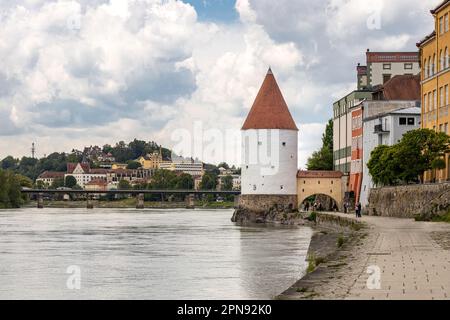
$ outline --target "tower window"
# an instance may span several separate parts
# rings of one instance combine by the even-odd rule
[[[284,188],[283,184],[282,186],[281,184],[280,189],[283,190]]]
[[[284,142],[281,144],[285,147],[286,146],[286,142]]]
[[[257,189],[256,185],[253,185],[253,190],[256,191]]]

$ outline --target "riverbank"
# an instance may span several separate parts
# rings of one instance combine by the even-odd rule
[[[130,199],[125,199],[110,201],[92,200],[94,208],[136,208],[136,199]],[[86,208],[86,201],[44,201],[44,208]],[[146,201],[144,204],[144,208],[155,209],[186,209],[186,202],[154,202]],[[215,209],[230,209],[234,208],[234,202],[201,202],[199,201],[194,203],[196,208]],[[25,208],[36,207],[37,203],[35,201],[31,201],[23,206]]]
[[[309,273],[280,295],[278,299],[288,300],[307,299],[360,299],[369,300],[388,299],[392,300],[397,299],[407,300],[412,299],[450,299],[450,275],[448,271],[448,267],[450,260],[450,225],[446,223],[416,222],[412,219],[406,219],[364,216],[361,220],[364,224],[363,228],[354,231],[340,247],[334,245],[334,252],[326,253],[319,256],[318,265]],[[318,234],[314,235],[311,244],[311,253],[318,252],[320,247],[333,247],[332,240],[327,240]],[[379,276],[373,275],[379,279],[379,288],[376,281],[372,282],[372,286],[368,286],[367,282],[370,276],[369,272],[379,271]],[[328,213],[330,219],[355,219],[339,213]]]

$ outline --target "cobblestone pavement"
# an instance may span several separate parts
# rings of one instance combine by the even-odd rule
[[[450,234],[450,225],[445,223],[416,222],[410,219],[401,219],[377,217],[363,217],[371,229],[366,253],[367,257],[366,268],[361,272],[353,285],[350,289],[346,298],[355,299],[409,299],[450,299],[450,250],[448,250],[448,241]],[[368,278],[375,279],[366,271],[370,266],[379,267],[380,271],[380,289],[372,289],[376,287],[373,281],[367,286]]]
[[[410,219],[403,219],[363,216],[362,221],[366,223],[367,227],[360,236],[348,243],[328,261],[317,268],[314,272],[307,275],[279,297],[281,299],[352,299],[377,300],[450,299],[450,224],[440,223],[416,222]],[[329,213],[335,215],[350,216],[337,213]],[[376,273],[368,273],[368,269],[372,272]],[[376,272],[379,271],[379,278]]]

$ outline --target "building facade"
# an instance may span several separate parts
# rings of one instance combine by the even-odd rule
[[[177,157],[172,159],[172,161],[164,161],[159,164],[159,169],[167,170],[179,173],[184,173],[188,174],[192,176],[203,176],[204,172],[204,165],[201,161],[190,158]]]
[[[364,102],[363,133],[363,153],[362,178],[362,182],[359,201],[364,208],[368,205],[368,198],[370,190],[374,185],[371,176],[367,167],[371,152],[379,145],[385,145],[390,146],[399,142],[404,134],[409,131],[420,128],[421,112],[420,106],[416,101],[408,102],[399,102],[393,103],[387,102],[385,108],[393,108],[393,110],[385,112],[378,112],[369,106],[375,102]]]
[[[355,107],[363,101],[372,100],[378,98],[372,94],[388,83],[392,84],[395,77],[401,75],[415,76],[420,72],[419,56],[417,52],[371,52],[367,49],[366,56],[366,66],[358,64],[357,68],[357,89],[334,103],[333,106],[333,156],[334,170],[340,171],[346,174],[350,174],[352,162],[353,120],[352,114]],[[399,100],[407,100],[403,98]]]
[[[240,203],[242,207],[247,207],[251,210],[267,210],[274,206],[283,206],[297,209],[297,185],[298,151],[298,129],[291,115],[273,74],[269,69],[259,92],[242,128],[242,151],[241,196]]]
[[[42,183],[43,186],[47,188],[53,185],[54,181],[58,179],[64,180],[65,176],[65,173],[63,172],[54,172],[46,171],[39,175],[39,176],[36,180],[37,185]]]
[[[450,57],[449,58],[450,42],[450,24],[449,20],[450,10],[450,1],[444,1],[437,7],[430,11],[434,18],[434,31],[417,44],[420,54],[421,67],[422,69],[421,76],[422,110],[421,114],[422,122],[422,127],[449,134],[449,124],[450,120],[449,113]],[[430,181],[436,178],[440,180],[450,180],[450,155],[446,155],[445,160],[447,167],[437,173],[438,177],[434,177],[432,172],[425,173],[424,177],[425,181]]]

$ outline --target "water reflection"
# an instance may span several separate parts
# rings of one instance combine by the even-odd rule
[[[262,226],[239,227],[230,222],[232,211],[179,210],[96,209],[92,211],[81,209],[23,209],[17,210],[0,211],[0,298],[7,299],[213,299],[249,299],[270,298],[284,290],[300,276],[305,267],[304,261],[311,234],[310,228],[270,228]],[[66,272],[68,266],[74,265],[81,267],[81,290],[69,290],[66,285],[69,276]]]

